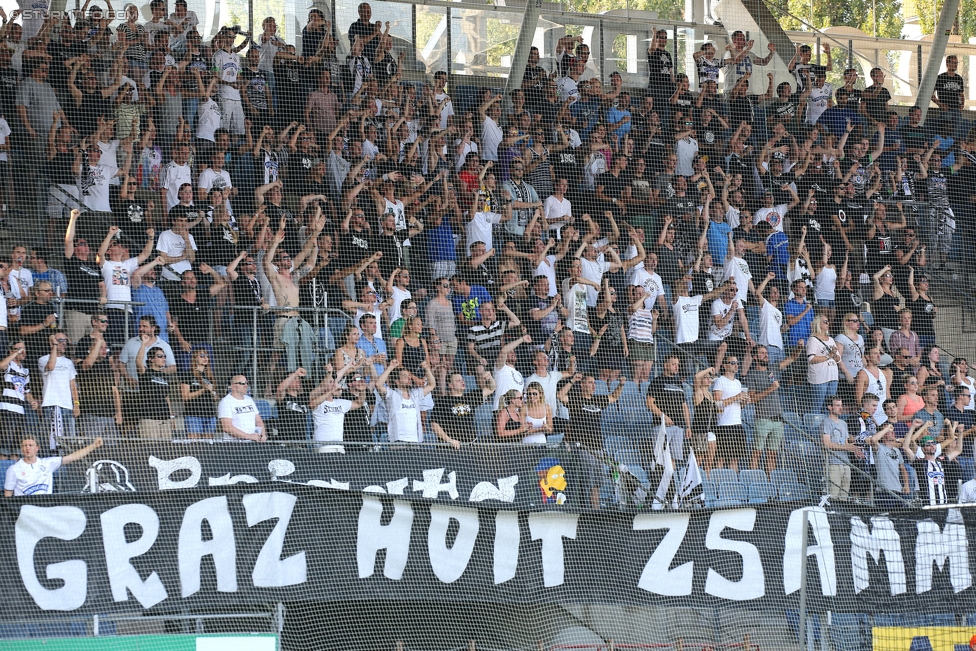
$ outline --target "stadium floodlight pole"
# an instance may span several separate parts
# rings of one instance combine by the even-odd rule
[[[921,109],[922,113],[921,120],[925,122],[931,99],[954,21],[957,14],[960,2],[959,0],[946,0],[942,7],[934,32],[924,72],[920,80],[916,97],[916,103]]]
[[[541,13],[542,0],[527,0],[521,24],[509,74],[506,82],[504,91],[506,96],[514,90],[521,87],[530,50]]]

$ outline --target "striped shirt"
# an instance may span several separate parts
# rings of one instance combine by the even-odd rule
[[[12,360],[3,375],[3,390],[0,396],[0,409],[20,414],[25,414],[25,393],[28,392],[27,386],[30,382],[29,371]]]

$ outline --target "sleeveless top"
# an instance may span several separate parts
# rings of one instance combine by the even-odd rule
[[[876,324],[881,327],[893,330],[898,328],[898,312],[894,309],[898,302],[894,296],[887,294],[883,294],[882,296],[871,303],[872,311]]]
[[[924,401],[921,397],[917,395],[913,398],[912,398],[906,394],[906,403],[900,416],[904,416],[911,417],[918,411],[924,407]]]
[[[707,396],[702,402],[695,406],[693,416],[692,425],[692,429],[695,434],[706,434],[714,431],[716,419],[716,413],[713,399]]]
[[[526,421],[533,429],[522,439],[522,443],[527,444],[544,444],[547,442],[545,433],[541,430],[546,424],[546,417],[536,418],[526,415]]]
[[[402,356],[402,366],[418,377],[424,377],[424,371],[421,367],[421,363],[426,359],[423,348],[422,343],[412,346],[403,338],[404,346]]]
[[[871,393],[879,397],[878,404],[874,413],[872,416],[877,423],[883,422],[887,419],[884,413],[883,404],[888,398],[887,381],[886,377],[882,371],[878,368],[878,377],[876,377],[864,367],[864,371],[868,378],[868,383],[866,389],[866,393]]]

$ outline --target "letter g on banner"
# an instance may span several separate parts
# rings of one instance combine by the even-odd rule
[[[48,537],[68,541],[76,539],[84,532],[87,522],[86,514],[79,508],[70,506],[44,507],[23,505],[15,526],[15,538],[19,571],[25,587],[38,606],[44,610],[72,611],[81,607],[87,599],[87,564],[82,560],[70,560],[47,565],[45,577],[49,580],[62,579],[64,586],[54,589],[47,589],[40,582],[35,572],[35,549],[39,542]]]

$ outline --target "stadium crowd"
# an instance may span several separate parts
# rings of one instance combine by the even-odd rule
[[[129,4],[118,27],[109,28],[112,9],[86,5],[72,17],[5,21],[0,34],[0,174],[4,204],[42,218],[31,246],[17,244],[0,263],[2,345],[1,452],[14,459],[26,434],[57,447],[61,437],[217,438],[259,441],[314,439],[324,452],[344,452],[349,444],[438,440],[455,447],[476,441],[536,444],[560,439],[578,451],[596,507],[605,464],[603,412],[625,395],[641,395],[643,459],[653,466],[654,423],[664,422],[670,454],[680,466],[693,448],[707,475],[714,468],[776,468],[786,412],[823,414],[823,444],[830,456],[831,493],[842,498],[870,491],[850,464],[868,471],[887,489],[936,497],[955,477],[973,478],[974,382],[966,359],[941,359],[927,270],[946,270],[960,251],[972,251],[975,142],[963,117],[964,82],[951,55],[937,83],[938,118],[921,123],[918,106],[900,118],[877,68],[866,85],[848,68],[838,89],[825,80],[834,63],[815,64],[810,46],[798,46],[787,66],[795,78],[751,95],[750,80],[776,53],[759,58],[740,31],[721,52],[708,42],[695,54],[698,93],[676,69],[664,29],[648,43],[648,88],[628,91],[619,72],[601,82],[581,36],[560,38],[548,71],[532,47],[521,86],[505,96],[492,88],[453,93],[444,70],[420,81],[404,78],[404,52],[365,2],[348,31],[349,53],[340,54],[338,32],[318,9],[310,10],[299,50],[279,37],[274,17],[262,20],[260,34],[225,26],[206,44],[185,1],[152,0],[148,22]],[[274,399],[279,416],[271,428],[253,399]],[[490,433],[479,432],[474,420],[484,404],[492,406]],[[251,359],[257,347],[262,371],[254,378]]]

